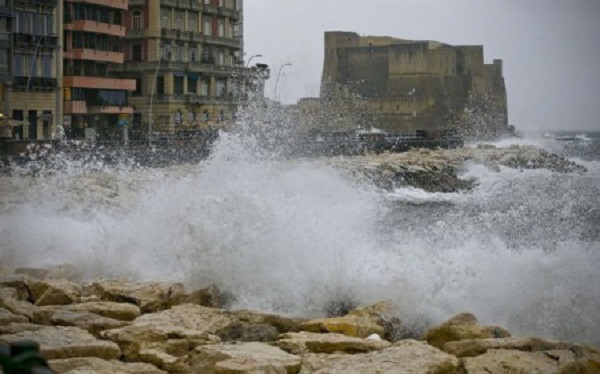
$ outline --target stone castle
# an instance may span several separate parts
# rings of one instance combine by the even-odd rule
[[[454,46],[434,41],[415,41],[383,36],[361,36],[352,32],[325,32],[325,52],[320,101],[326,107],[336,107],[345,113],[354,113],[362,118],[349,121],[395,133],[413,133],[417,131],[436,132],[454,128],[464,135],[496,135],[510,131],[507,113],[507,96],[503,72],[502,60],[494,60],[492,64],[484,63],[483,46]]]

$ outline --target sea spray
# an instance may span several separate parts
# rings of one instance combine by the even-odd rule
[[[398,306],[407,327],[440,322],[458,312],[471,311],[484,323],[504,325],[515,335],[530,334],[599,344],[598,313],[600,309],[599,236],[599,175],[594,161],[589,161],[588,173],[561,174],[544,170],[520,170],[467,164],[463,173],[479,182],[472,191],[445,195],[403,190],[384,192],[368,184],[358,184],[323,162],[285,159],[285,152],[273,152],[280,144],[251,131],[222,134],[209,160],[199,163],[158,169],[80,170],[76,168],[43,177],[0,177],[0,263],[13,266],[41,266],[69,262],[86,272],[87,278],[122,277],[144,280],[179,280],[191,288],[215,284],[235,297],[233,307],[244,307],[308,317],[324,314],[334,299],[363,305],[388,298]]]

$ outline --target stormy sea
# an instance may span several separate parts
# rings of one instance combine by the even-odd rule
[[[477,180],[474,190],[455,193],[430,193],[410,187],[384,191],[367,182],[352,181],[331,166],[308,159],[282,160],[260,150],[250,139],[233,134],[222,134],[208,159],[199,163],[156,168],[107,166],[100,160],[93,167],[72,161],[58,171],[32,174],[13,173],[0,176],[0,265],[37,267],[69,263],[83,270],[89,279],[109,277],[149,280],[178,280],[193,288],[213,284],[234,296],[232,308],[248,308],[299,316],[321,315],[334,304],[363,305],[389,299],[399,308],[404,326],[414,330],[440,322],[460,312],[473,312],[482,323],[504,326],[515,335],[534,335],[600,345],[600,133],[573,132],[531,134],[492,143],[501,148],[516,144],[534,144],[585,166],[587,173],[558,173],[543,169],[522,170],[468,163],[460,176]]]

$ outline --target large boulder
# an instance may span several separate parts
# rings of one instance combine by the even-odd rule
[[[96,296],[103,301],[109,301],[123,303],[130,303],[139,306],[143,313],[150,313],[167,309],[175,299],[176,301],[185,294],[184,284],[171,282],[138,282],[116,281],[98,281],[84,287],[84,296]]]
[[[484,354],[476,357],[462,359],[464,374],[503,374],[507,373],[524,374],[559,374],[559,367],[557,362],[553,359],[542,353],[532,352],[525,352],[513,350],[491,350]]]
[[[98,336],[101,331],[122,327],[130,324],[127,322],[105,317],[95,314],[87,312],[78,312],[66,310],[59,310],[53,314],[50,320],[51,324],[57,326],[75,326],[85,330],[96,336]]]
[[[82,303],[70,305],[66,309],[77,312],[87,312],[96,314],[105,317],[123,321],[132,321],[141,315],[141,311],[139,306],[128,303],[108,302],[85,302],[87,303]]]
[[[19,298],[19,293],[17,289],[10,287],[5,288],[0,288],[0,306],[10,311],[15,314],[27,317],[30,321],[34,319],[33,318],[35,308],[32,304],[27,301],[24,301]]]
[[[169,341],[175,339],[184,340],[190,350],[199,345],[220,343],[220,339],[214,334],[234,321],[226,311],[189,304],[183,304],[161,312],[143,315],[132,322],[130,326],[104,331],[100,335],[104,338],[118,343],[127,359],[134,360],[139,359],[140,352],[145,349],[157,349],[167,353]]]
[[[241,374],[289,374],[298,373],[301,365],[301,357],[289,354],[278,348],[263,343],[251,342],[250,343],[213,345],[197,347],[190,355],[189,362],[191,372],[197,373],[210,374],[232,373]]]
[[[279,333],[276,328],[270,325],[262,324],[252,324],[247,322],[235,321],[216,332],[216,335],[224,342],[231,342],[235,341],[240,342],[272,342],[278,339]]]
[[[0,343],[9,343],[24,340],[32,340],[39,343],[41,353],[47,360],[80,357],[96,357],[104,359],[117,359],[121,356],[121,352],[117,344],[112,342],[99,340],[86,331],[76,327],[56,327],[44,326],[34,330],[26,330],[14,334],[0,335]]]
[[[316,319],[305,322],[301,325],[302,329],[309,332],[322,333],[338,333],[354,337],[365,338],[373,334],[387,337],[393,334],[392,330],[399,324],[399,320],[394,317],[395,311],[394,307],[390,304],[386,302],[381,302],[370,306],[357,309],[350,312],[346,316]]]
[[[282,334],[279,340],[274,343],[274,345],[291,354],[300,355],[310,352],[315,353],[329,353],[340,352],[353,354],[358,353],[362,353],[385,349],[391,346],[391,343],[381,340],[364,339],[333,333],[323,334],[303,332],[291,333]]]
[[[433,346],[441,349],[447,342],[469,339],[506,338],[504,337],[510,337],[510,333],[506,330],[497,326],[480,326],[474,316],[467,314],[460,314],[452,318],[441,325],[432,328],[427,331],[423,337],[423,339]]]
[[[8,310],[1,307],[0,308],[0,325],[7,325],[13,323],[26,323],[29,321],[26,317],[14,314]]]
[[[34,302],[35,300],[33,296],[30,291],[29,286],[30,278],[26,275],[11,274],[0,277],[0,289],[5,288],[12,288],[16,289],[19,300],[26,301]]]
[[[104,374],[166,374],[166,372],[159,369],[150,364],[142,363],[127,363],[116,360],[105,360],[94,357],[86,357],[84,358],[77,358],[50,360],[48,363],[51,368],[58,373],[67,374],[81,374],[85,373]]]
[[[363,374],[368,373],[403,374],[456,374],[460,363],[457,358],[439,350],[423,342],[412,340],[405,340],[394,344],[392,347],[370,353],[354,355],[340,354],[304,354],[300,374],[325,373]]]
[[[74,303],[78,301],[81,293],[81,289],[76,283],[61,279],[54,279],[38,280],[32,279],[29,284],[29,288],[34,298],[36,306],[61,305],[65,305]]]
[[[235,311],[231,311],[231,314],[234,319],[242,322],[246,322],[253,325],[269,325],[275,327],[279,333],[296,332],[300,331],[302,322],[303,323],[307,321],[305,319],[295,318],[247,310],[239,310]]]
[[[577,352],[580,356],[588,349],[583,346],[560,341],[550,340],[546,340],[534,337],[511,337],[507,338],[475,339],[468,339],[449,342],[444,345],[442,349],[446,352],[454,355],[458,357],[474,357],[484,354],[490,350],[516,350],[528,352],[538,352],[556,350],[568,350],[573,352]]]

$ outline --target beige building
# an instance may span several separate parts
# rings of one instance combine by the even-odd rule
[[[128,99],[134,109],[133,122],[134,131],[172,132],[185,128],[202,128],[223,126],[231,122],[235,117],[238,105],[243,98],[241,91],[242,80],[246,73],[243,63],[242,38],[242,0],[129,0],[129,8],[126,18],[127,33],[124,44],[125,62],[120,74],[124,77],[135,79],[137,88]]]
[[[3,129],[3,137],[15,139],[48,140],[55,136],[57,123],[62,120],[62,96],[61,92],[62,68],[62,50],[61,46],[62,32],[62,1],[54,0],[13,0],[0,2],[0,13],[7,13],[11,16],[0,23],[10,31],[3,42],[9,46],[10,56],[0,56],[0,69],[10,73],[10,79],[0,82],[0,101],[3,106],[2,111],[7,118],[10,128]],[[0,37],[4,34],[0,30]]]
[[[480,102],[486,102],[489,113],[485,113],[487,120],[485,132],[498,133],[507,130],[506,92],[501,60],[494,60],[491,65],[484,62],[483,46],[455,46],[433,41],[413,41],[389,37],[363,36],[350,32],[325,32],[325,56],[321,87],[321,100],[326,103],[333,103],[347,111],[349,104],[343,102],[355,102],[355,107],[360,108],[362,125],[371,126],[395,133],[413,133],[420,130],[434,132],[451,128],[468,126],[465,113],[474,116],[481,107]]]

